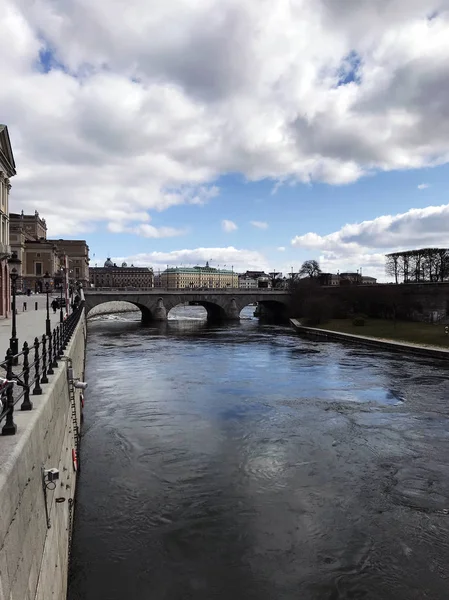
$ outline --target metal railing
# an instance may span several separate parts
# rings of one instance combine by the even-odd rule
[[[0,410],[0,424],[5,421],[1,431],[2,435],[14,435],[18,429],[14,421],[14,413],[16,405],[21,401],[20,410],[25,411],[32,410],[33,405],[29,396],[43,394],[42,385],[49,384],[49,376],[55,375],[54,369],[59,368],[59,362],[79,322],[84,306],[84,301],[79,306],[61,323],[52,330],[49,335],[43,334],[41,338],[35,337],[33,344],[24,343],[21,352],[14,354],[8,348],[4,362],[0,363],[0,369],[5,370],[4,384],[0,391],[1,395]],[[23,369],[18,373],[14,372],[19,368]],[[16,386],[22,390],[16,391]]]
[[[127,292],[154,292],[154,294],[165,292],[183,292],[191,294],[202,292],[207,293],[225,291],[237,293],[246,292],[250,293],[269,292],[285,292],[289,290],[286,288],[262,288],[216,287],[199,287],[195,288],[183,287],[164,287],[139,288],[129,287],[97,287],[84,290],[85,296],[99,292],[112,292],[116,293]]]

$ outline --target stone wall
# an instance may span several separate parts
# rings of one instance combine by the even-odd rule
[[[59,361],[59,366],[46,385],[42,385],[43,395],[31,396],[33,410],[21,413],[19,405],[14,417],[17,427],[17,435],[0,437],[0,600],[65,600],[67,591],[69,524],[69,498],[72,502],[75,496],[76,476],[72,461],[72,450],[75,446],[66,365],[65,361]],[[75,377],[83,378],[84,370],[86,331],[86,321],[82,317],[64,354],[72,358]],[[47,503],[51,527],[47,527],[42,479],[42,468],[58,468],[61,475],[54,491],[47,490]],[[77,423],[80,423],[80,393],[76,390]],[[65,499],[57,503],[56,498]]]

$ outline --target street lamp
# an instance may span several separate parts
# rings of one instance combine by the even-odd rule
[[[49,291],[50,287],[51,277],[47,271],[43,277],[44,281],[45,288],[46,294],[46,335],[49,336],[51,335],[51,327],[49,309]]]
[[[60,323],[63,323],[64,319],[63,314],[63,287],[64,275],[64,271],[65,270],[61,269],[61,275],[60,294],[60,300],[59,304],[60,308]]]
[[[21,261],[18,257],[16,252],[13,252],[8,261],[8,263],[10,270],[11,290],[12,296],[12,329],[10,341],[10,349],[14,357],[13,362],[14,366],[18,364],[18,342],[16,326],[16,287],[19,274],[17,268],[21,266]]]

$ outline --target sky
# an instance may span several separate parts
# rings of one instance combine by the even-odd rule
[[[158,269],[178,265],[209,264],[241,271],[256,269],[296,272],[304,260],[317,259],[325,272],[362,270],[385,281],[384,256],[387,251],[448,244],[449,218],[449,0],[163,0],[0,0],[0,122],[8,126],[17,168],[12,184],[10,211],[38,212],[47,220],[49,237],[88,240],[92,266],[108,258]]]

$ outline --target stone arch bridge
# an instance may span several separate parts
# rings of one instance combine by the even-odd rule
[[[225,320],[239,320],[240,312],[245,306],[257,302],[261,306],[262,312],[267,318],[280,319],[288,317],[289,297],[289,292],[282,290],[266,290],[262,289],[248,290],[233,289],[229,290],[167,290],[155,288],[148,290],[125,291],[121,290],[84,290],[86,314],[96,306],[111,301],[129,302],[139,308],[142,314],[142,321],[149,322],[154,320],[161,321],[166,320],[170,309],[180,304],[193,302],[204,307],[207,312],[208,320],[214,321]]]

